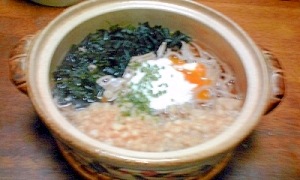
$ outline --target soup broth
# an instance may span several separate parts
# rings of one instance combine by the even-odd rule
[[[137,28],[133,28],[131,34],[143,27],[151,30],[150,34],[155,34],[155,27],[161,32],[167,33],[146,51],[135,53],[128,51],[119,52],[126,61],[122,60],[120,64],[108,63],[100,63],[92,58],[84,60],[83,71],[88,72],[89,76],[78,71],[76,75],[81,73],[83,78],[74,81],[69,73],[76,68],[66,72],[63,64],[54,75],[56,85],[53,91],[54,97],[63,114],[82,132],[104,143],[122,148],[140,151],[155,152],[169,151],[187,148],[197,145],[215,137],[227,128],[237,116],[242,105],[242,98],[238,91],[233,73],[228,65],[210,53],[204,50],[188,36],[177,31],[173,34],[167,29],[160,26],[151,27],[146,22]],[[74,46],[65,59],[76,58],[81,62],[79,57],[71,53],[78,52],[80,57],[87,54],[87,47],[95,34],[89,36],[78,46]],[[129,29],[117,27],[121,41],[130,39],[129,35],[125,37],[122,31],[128,33]],[[116,29],[110,29],[110,31],[101,30],[102,38],[117,41],[104,33],[115,33]],[[72,79],[73,87],[64,87],[68,78]],[[101,47],[104,52],[111,51],[110,45]],[[85,87],[89,96],[83,95]],[[106,70],[114,66],[116,70]],[[103,41],[99,41],[99,46],[103,45]],[[122,70],[118,66],[125,64]],[[81,85],[88,80],[87,84]],[[109,61],[107,58],[104,62]]]

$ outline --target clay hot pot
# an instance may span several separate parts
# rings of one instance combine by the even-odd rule
[[[106,178],[119,179],[163,179],[179,177],[193,179],[210,179],[223,169],[231,157],[234,150],[253,130],[262,116],[273,109],[280,101],[284,93],[283,75],[277,59],[273,57],[271,53],[260,48],[253,41],[236,23],[220,13],[203,5],[191,1],[173,0],[134,0],[130,1],[124,0],[103,0],[99,1],[86,1],[68,8],[38,33],[24,37],[19,43],[11,54],[10,62],[11,76],[12,80],[20,90],[27,93],[39,115],[54,137],[67,161],[83,176],[88,179]],[[187,149],[167,152],[140,152],[113,147],[102,143],[80,132],[61,114],[53,100],[50,83],[51,79],[51,73],[63,59],[72,44],[78,43],[90,33],[102,28],[108,28],[108,21],[117,24],[129,24],[136,25],[140,22],[147,22],[163,26],[175,30],[180,30],[201,42],[217,56],[226,58],[222,59],[231,66],[236,76],[241,90],[245,95],[243,106],[239,115],[231,126],[219,135],[211,140]]]

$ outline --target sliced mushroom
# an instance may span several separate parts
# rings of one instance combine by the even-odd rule
[[[149,60],[153,60],[156,59],[156,56],[154,52],[151,52],[146,54],[138,56],[133,56],[130,61],[133,62],[137,62],[141,63]]]
[[[118,95],[117,91],[105,90],[103,94],[103,97],[108,101],[112,101],[116,99],[117,97],[117,93]]]
[[[194,56],[192,52],[191,53],[190,44],[189,46],[186,42],[182,41],[181,44],[182,42],[181,52],[182,56],[187,58],[186,60],[189,62],[194,60]]]
[[[165,52],[167,47],[167,43],[165,42],[163,42],[159,47],[156,53],[157,54],[157,58],[159,58],[163,57],[163,56]]]
[[[114,77],[110,75],[106,75],[104,76],[100,77],[102,78],[97,79],[96,83],[100,86],[104,88],[105,90],[114,78]]]
[[[104,88],[107,90],[116,91],[122,88],[122,86],[125,81],[123,78],[114,78],[112,79],[111,79],[110,83]]]
[[[133,69],[127,67],[125,70],[123,75],[122,78],[127,81],[129,80],[134,76],[135,72]]]

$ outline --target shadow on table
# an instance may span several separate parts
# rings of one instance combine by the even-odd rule
[[[252,133],[237,147],[232,158],[228,164],[213,180],[217,180],[236,179],[240,179],[241,177],[241,171],[243,171],[241,165],[242,164],[246,163],[248,155],[253,148],[252,147],[254,143],[255,139],[255,133]]]
[[[42,149],[45,156],[45,157],[49,156],[51,157],[46,159],[51,159],[52,161],[50,164],[53,166],[48,168],[53,170],[55,174],[60,174],[60,178],[62,176],[67,180],[83,180],[83,179],[66,161],[62,155],[54,139],[51,134],[47,128],[40,119],[39,117],[36,117],[36,121],[34,123],[33,127],[38,137],[39,141],[39,145],[43,147],[39,148]]]

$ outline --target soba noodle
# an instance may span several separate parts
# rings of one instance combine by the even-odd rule
[[[195,43],[187,44],[189,43],[182,42],[182,48],[178,51],[174,51],[171,49],[167,49],[166,43],[164,41],[159,48],[156,53],[152,52],[143,55],[137,56],[131,58],[130,63],[135,63],[133,62],[142,63],[146,62],[149,60],[158,60],[162,58],[166,58],[175,57],[188,63],[198,63],[204,65],[207,72],[207,76],[213,83],[199,87],[195,92],[208,91],[210,98],[208,99],[200,99],[194,98],[194,101],[188,103],[191,105],[198,108],[205,107],[209,107],[214,108],[216,98],[223,98],[238,99],[238,97],[235,93],[234,86],[235,78],[231,70],[228,65],[218,59],[206,51],[202,49]],[[128,82],[134,75],[135,70],[128,66],[123,74],[122,78],[115,78],[109,75],[99,78],[97,81],[98,84],[105,89],[103,96],[107,101],[112,101],[117,99],[118,95],[122,89],[126,88]],[[158,114],[158,112],[153,112],[154,114]],[[163,112],[167,112],[164,109]],[[103,97],[98,97],[101,99]]]

